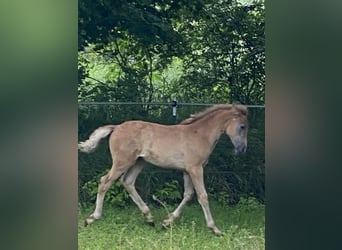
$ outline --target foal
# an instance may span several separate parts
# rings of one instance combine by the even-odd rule
[[[163,222],[163,226],[167,227],[180,215],[184,207],[196,191],[198,201],[203,210],[207,225],[216,235],[222,235],[221,231],[216,227],[209,208],[208,197],[204,184],[203,175],[203,169],[220,136],[225,132],[230,138],[236,153],[245,152],[247,147],[247,107],[240,105],[215,105],[185,120],[177,125],[164,125],[141,121],[128,121],[118,125],[108,125],[97,128],[85,142],[79,143],[78,147],[80,151],[88,153],[94,151],[101,139],[109,135],[109,145],[112,158],[112,166],[108,174],[102,177],[98,189],[95,211],[85,220],[85,225],[89,225],[101,217],[104,198],[105,194],[115,180],[120,179],[132,199],[146,217],[148,223],[154,225],[153,218],[149,208],[136,191],[135,186],[136,179],[143,168],[145,161],[164,168],[171,168],[183,171],[184,185],[184,195],[183,199],[176,209]]]

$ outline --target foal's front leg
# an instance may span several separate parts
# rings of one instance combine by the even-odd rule
[[[184,183],[184,192],[183,199],[176,209],[175,210],[175,211],[170,214],[167,219],[164,220],[162,224],[163,227],[168,227],[174,220],[175,219],[179,217],[187,202],[190,201],[194,193],[193,185],[189,175],[188,175],[185,171],[183,175]]]
[[[188,172],[191,178],[193,184],[196,191],[198,201],[200,204],[204,213],[207,225],[214,233],[214,234],[220,236],[224,234],[216,227],[216,226],[212,217],[209,206],[208,197],[207,193],[205,189],[203,177],[203,170],[202,166],[195,166],[191,168],[190,168]]]

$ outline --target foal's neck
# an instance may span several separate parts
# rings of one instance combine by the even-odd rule
[[[207,135],[209,141],[213,143],[219,139],[219,138],[224,132],[228,122],[232,118],[230,114],[230,110],[219,110],[221,111],[214,112],[203,118],[193,124],[192,125],[203,135]]]

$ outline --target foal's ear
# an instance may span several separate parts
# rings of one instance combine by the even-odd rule
[[[182,121],[180,124],[188,124],[192,122],[193,122],[195,115],[193,114],[191,114],[190,117]]]
[[[239,109],[243,115],[247,115],[248,114],[248,110],[247,106],[243,105],[239,105]]]
[[[242,105],[238,104],[240,105],[233,104],[233,106],[231,106],[241,114],[247,116],[248,112],[247,106],[243,105]]]

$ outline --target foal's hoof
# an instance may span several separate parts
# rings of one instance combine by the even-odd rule
[[[169,229],[169,228],[171,224],[171,221],[167,219],[166,220],[165,219],[161,225],[163,226],[161,227],[165,229]]]
[[[87,218],[84,222],[84,227],[87,227],[89,224],[87,220]]]
[[[215,228],[213,229],[212,230],[215,235],[220,237],[224,235],[224,233],[219,230],[220,229]]]
[[[85,227],[91,224],[95,221],[95,218],[92,216],[88,217],[84,222],[84,225]]]

